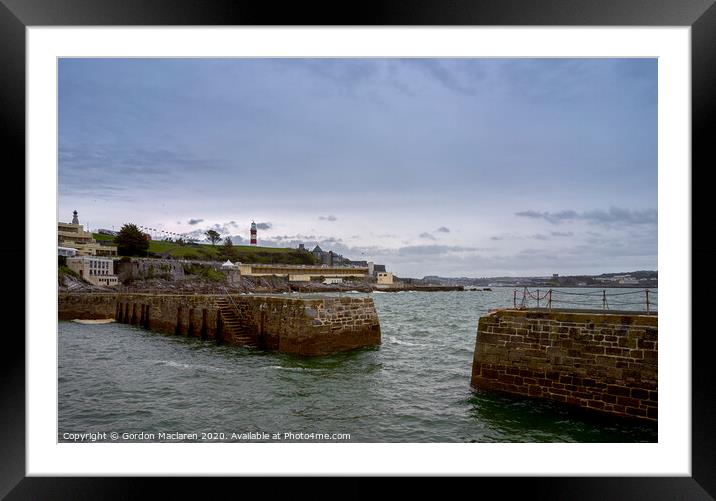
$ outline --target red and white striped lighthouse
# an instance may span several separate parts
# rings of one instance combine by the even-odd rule
[[[257,245],[257,230],[255,222],[252,221],[250,232],[251,237],[250,240],[250,244],[253,245]]]

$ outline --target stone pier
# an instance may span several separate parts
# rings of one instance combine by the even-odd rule
[[[319,298],[302,298],[232,295],[113,294],[75,293],[59,294],[58,312],[59,320],[113,318],[119,322],[140,326],[153,331],[209,339],[236,345],[250,345],[282,352],[310,356],[322,355],[381,344],[380,325],[372,298],[323,297]]]
[[[616,415],[656,421],[658,413],[657,361],[658,357],[658,316],[624,312],[612,313],[545,310],[497,310],[479,319],[472,371],[471,385],[476,388],[506,392],[530,397],[548,399]]]

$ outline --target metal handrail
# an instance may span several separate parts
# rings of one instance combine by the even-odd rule
[[[540,294],[540,290],[530,291],[528,287],[524,287],[520,296],[517,289],[513,289],[513,307],[523,309],[529,307],[530,299],[535,300],[538,309],[542,300],[546,299],[546,308],[551,309],[556,306],[562,309],[574,309],[574,306],[557,306],[561,305],[577,305],[577,308],[581,307],[596,306],[600,303],[602,311],[618,310],[620,306],[627,306],[646,305],[646,314],[655,313],[659,310],[652,309],[655,305],[658,309],[658,302],[653,300],[650,295],[658,296],[658,291],[647,288],[634,290],[626,292],[608,292],[604,289],[586,292],[569,292],[560,290],[548,289],[544,295]],[[634,295],[636,294],[645,294],[645,300],[628,301],[632,298],[621,298],[621,296]],[[570,299],[555,298],[552,294],[567,295]],[[609,303],[608,298],[612,298],[612,304]]]
[[[228,290],[224,287],[222,287],[222,291],[223,290],[225,294],[230,300],[235,309],[237,314],[240,314],[240,311],[237,304],[235,302],[231,296],[228,292]]]

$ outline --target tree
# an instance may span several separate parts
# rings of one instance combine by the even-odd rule
[[[145,256],[149,247],[149,242],[144,235],[135,224],[128,224],[123,225],[117,236],[115,237],[114,242],[118,248],[118,254],[124,256]]]
[[[208,230],[205,234],[209,241],[214,245],[222,240],[222,239],[219,233],[214,230]]]
[[[224,241],[224,243],[218,251],[218,256],[219,254],[220,259],[237,260],[237,252],[233,245],[233,243],[230,237],[227,237]]]

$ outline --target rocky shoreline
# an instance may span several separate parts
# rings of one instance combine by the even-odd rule
[[[397,283],[392,286],[380,285],[363,281],[350,281],[339,284],[325,284],[318,282],[295,282],[289,283],[285,278],[275,277],[242,277],[239,284],[232,285],[226,282],[210,280],[205,278],[195,277],[179,280],[170,280],[159,278],[137,280],[111,287],[96,286],[69,276],[65,276],[58,283],[58,292],[89,293],[102,293],[113,292],[125,294],[130,293],[208,294],[219,294],[227,292],[236,293],[286,293],[290,292],[311,293],[325,293],[354,291],[363,293],[380,292],[423,291],[427,292],[446,291],[464,291],[464,286],[442,286],[416,285]]]

